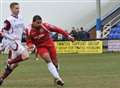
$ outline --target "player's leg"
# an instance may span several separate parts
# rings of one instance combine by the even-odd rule
[[[51,59],[55,66],[58,72],[58,74],[60,69],[59,65],[57,55],[56,51],[55,46],[51,46],[53,47],[49,47],[49,52]],[[57,82],[55,82],[59,80],[54,79],[54,86],[55,84],[55,87]],[[64,83],[64,82],[63,81],[63,83]]]
[[[56,51],[55,46],[50,47],[48,48],[50,56],[51,59],[56,68],[57,68],[57,69],[59,73],[59,69],[60,69],[58,60]]]
[[[12,64],[21,62],[26,60],[29,59],[29,54],[27,50],[28,49],[25,49],[21,44],[17,44],[16,42],[17,46],[16,50],[13,51],[16,53],[17,53],[17,57],[13,59],[10,59],[8,62],[8,64],[12,65],[10,64]]]
[[[8,61],[7,69],[10,70],[10,74],[9,72],[10,75],[11,71],[13,71],[16,67],[19,62],[20,64],[20,62],[28,59],[29,55],[26,49],[23,48],[25,47],[19,46],[18,50],[14,51],[13,49],[12,52],[9,52],[9,56],[10,60],[9,58]],[[6,72],[7,74],[7,71]]]
[[[28,59],[29,56],[27,51],[24,49],[19,48],[17,51],[11,50],[10,49],[9,56],[9,57],[7,65],[4,72],[0,78],[0,86],[2,84],[4,79],[8,77],[17,66],[19,62],[23,61],[27,59]]]
[[[52,75],[56,80],[57,84],[63,86],[64,84],[64,83],[61,78],[55,66],[52,61],[50,56],[49,53],[48,49],[45,47],[41,48],[38,49],[39,54],[47,64],[48,65],[48,69]]]
[[[26,51],[22,53],[22,54],[17,56],[13,59],[8,59],[8,63],[1,77],[0,78],[0,86],[2,84],[5,78],[7,78],[18,65],[18,63],[27,59],[28,59],[28,56]],[[13,57],[12,56],[12,58],[13,58]]]
[[[2,85],[3,82],[5,78],[7,78],[18,65],[18,62],[20,62],[23,61],[23,59],[26,60],[26,56],[24,56],[24,55],[22,56],[22,55],[17,56],[15,59],[17,59],[17,60],[10,60],[10,61],[14,61],[12,63],[7,64],[6,68],[5,68],[5,70],[4,70],[3,74],[1,75],[1,77],[0,77],[0,85]],[[22,60],[21,60],[21,57],[22,57]],[[25,58],[25,59],[24,59]],[[18,61],[19,60],[19,61]]]
[[[18,65],[18,63],[13,64],[9,65],[7,63],[7,66],[5,68],[3,73],[0,78],[0,85],[2,85],[4,79],[6,79],[12,72]],[[14,54],[13,55],[11,50],[9,51],[8,60],[11,59],[15,57]]]
[[[8,65],[6,66],[3,73],[0,78],[0,86],[3,82],[3,80],[5,80],[12,72],[18,65],[17,62],[16,64]]]

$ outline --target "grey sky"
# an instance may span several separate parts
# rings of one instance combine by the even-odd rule
[[[44,21],[48,22],[49,23],[57,25],[61,27],[69,30],[72,26],[76,26],[76,27],[80,26],[84,26],[85,28],[89,28],[91,25],[95,23],[96,15],[96,4],[95,0],[23,0],[3,0],[2,5],[1,17],[2,21],[6,19],[10,14],[9,6],[10,2],[16,1],[20,3],[21,7],[21,14],[24,19],[26,25],[30,23],[33,16],[33,15],[38,14],[42,16]],[[117,5],[120,0],[102,0],[102,15],[105,15],[111,9]]]

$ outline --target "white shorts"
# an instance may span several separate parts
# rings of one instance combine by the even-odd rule
[[[13,47],[15,48],[12,48],[11,46],[10,51],[11,57],[10,55],[9,59],[14,59],[18,56],[22,54],[24,54],[25,50],[26,50],[22,44],[18,43],[14,43]]]
[[[14,59],[18,56],[22,54],[25,54],[23,53],[27,50],[26,49],[22,44],[21,42],[15,42],[11,43],[11,45],[9,47],[9,51],[10,49],[9,54],[9,59]]]
[[[2,45],[1,49],[4,48],[8,48],[9,52],[8,60],[9,59],[13,59],[22,54],[25,54],[23,53],[27,50],[26,49],[22,44],[21,41],[13,41],[5,38],[4,37],[2,41]]]

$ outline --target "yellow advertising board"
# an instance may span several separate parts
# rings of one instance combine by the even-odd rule
[[[59,41],[55,42],[56,50],[57,48],[57,53],[102,53],[103,51],[103,42],[98,40],[96,41],[77,41],[73,42],[67,41]]]

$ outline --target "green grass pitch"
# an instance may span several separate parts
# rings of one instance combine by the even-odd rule
[[[65,83],[65,84],[64,88],[120,88],[120,54],[118,53],[107,53],[105,54],[60,54],[58,55],[60,63],[61,70],[61,74],[64,79]],[[17,69],[6,79],[4,83],[0,88],[55,88],[53,85],[53,79],[47,69],[47,65],[44,63],[42,59],[38,61],[37,62],[34,58],[34,55],[31,55],[29,60],[21,63]],[[4,55],[0,55],[0,69],[3,70],[6,56]]]

